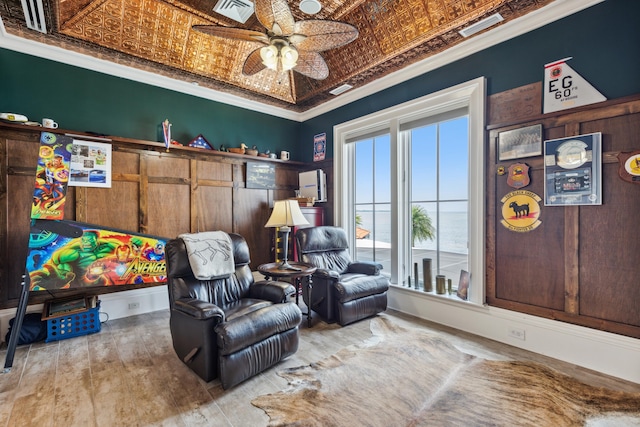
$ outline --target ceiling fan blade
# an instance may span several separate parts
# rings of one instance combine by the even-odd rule
[[[303,39],[297,41],[294,36],[290,39],[295,48],[318,52],[335,48],[348,44],[357,38],[359,33],[356,27],[346,23],[334,21],[312,20],[300,21],[295,23],[295,34],[307,36]]]
[[[255,0],[255,14],[261,24],[269,31],[273,31],[274,24],[278,24],[281,30],[283,35],[291,35],[294,31],[295,21],[288,4],[287,0]]]
[[[323,58],[319,53],[312,51],[302,51],[298,50],[299,55],[296,66],[293,70],[308,77],[318,80],[322,80],[328,77],[329,73],[328,66]]]
[[[246,75],[253,75],[261,71],[266,68],[262,61],[260,53],[261,48],[258,48],[249,54],[249,55],[245,61],[242,72]]]
[[[262,44],[268,44],[269,40],[266,34],[257,31],[238,28],[230,27],[225,27],[213,25],[194,25],[191,29],[204,33],[219,37],[241,40],[264,43]]]

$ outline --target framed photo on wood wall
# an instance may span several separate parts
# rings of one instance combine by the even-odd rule
[[[601,146],[601,132],[574,136],[545,141],[544,167],[545,185],[545,206],[588,205],[602,205],[602,184],[601,165],[602,161]]]
[[[498,160],[501,161],[526,157],[538,156],[542,154],[542,125],[538,124],[522,128],[501,132],[498,135]]]

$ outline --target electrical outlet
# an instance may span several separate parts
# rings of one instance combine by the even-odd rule
[[[139,309],[140,307],[140,303],[138,302],[132,302],[128,304],[128,308],[131,310],[135,309]]]
[[[514,338],[525,341],[525,331],[524,329],[514,328],[510,328],[508,331],[508,336]]]

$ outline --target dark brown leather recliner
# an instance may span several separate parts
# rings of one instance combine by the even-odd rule
[[[196,279],[192,271],[183,238],[170,240],[165,248],[170,309],[170,328],[174,349],[181,360],[206,382],[220,377],[223,388],[227,389],[263,371],[296,352],[299,344],[299,324],[303,316],[298,306],[287,300],[296,291],[291,284],[277,281],[255,281],[249,266],[250,260],[249,248],[244,238],[237,234],[229,234],[235,263],[235,272],[227,277],[204,280]]]
[[[379,272],[383,268],[379,263],[351,261],[345,230],[341,228],[329,226],[310,227],[296,231],[297,254],[300,261],[314,265],[317,269],[312,278],[311,303],[307,294],[303,293],[304,302],[328,322],[336,321],[343,326],[384,311],[387,307],[387,293],[389,286],[389,280]]]

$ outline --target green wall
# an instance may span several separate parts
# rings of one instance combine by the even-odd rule
[[[567,57],[573,57],[569,64],[609,99],[640,93],[640,27],[636,24],[640,12],[640,2],[628,0],[608,0],[583,11],[440,68],[300,124],[296,122],[220,103],[7,50],[0,48],[0,112],[23,113],[32,120],[38,121],[43,117],[52,117],[65,129],[94,132],[144,140],[161,141],[159,125],[167,117],[172,124],[172,136],[183,144],[201,133],[214,145],[238,146],[242,142],[272,151],[289,150],[294,160],[312,162],[313,136],[325,132],[327,136],[327,158],[333,158],[333,126],[340,123],[482,76],[487,78],[487,91],[489,95],[542,80],[544,64]]]
[[[544,80],[543,65],[559,59],[574,57],[568,63],[608,99],[612,99],[640,93],[640,27],[637,20],[640,15],[640,2],[628,0],[608,0],[573,15],[455,62],[447,65],[345,106],[304,122],[300,134],[300,140],[312,140],[313,136],[323,132],[327,133],[327,158],[333,158],[333,126],[482,76],[487,77],[487,95]],[[304,161],[311,162],[313,153],[312,148],[305,146]]]
[[[159,125],[167,118],[172,124],[172,138],[185,144],[199,134],[203,134],[208,141],[218,149],[221,144],[238,147],[242,141],[250,146],[256,144],[261,151],[268,149],[274,152],[289,150],[294,160],[300,160],[300,151],[295,149],[300,123],[169,90],[60,63],[0,48],[0,112],[9,112],[23,114],[33,121],[40,121],[44,117],[54,118],[62,128],[77,131],[88,131],[104,134],[151,141],[163,141]]]

